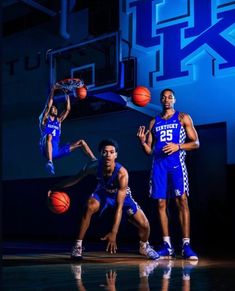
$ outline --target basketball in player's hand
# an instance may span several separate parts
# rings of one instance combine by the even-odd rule
[[[48,206],[51,211],[56,214],[61,214],[65,212],[69,209],[70,203],[70,199],[68,195],[64,192],[60,192],[56,191],[57,192],[51,192],[49,197],[48,198]]]
[[[151,99],[151,93],[148,88],[147,88],[143,86],[137,86],[132,92],[131,98],[132,96],[132,102],[136,105],[142,107],[146,106],[150,101]]]

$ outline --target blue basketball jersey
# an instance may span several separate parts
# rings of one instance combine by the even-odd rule
[[[111,176],[107,178],[103,177],[102,165],[102,161],[99,161],[98,170],[97,176],[98,184],[94,193],[90,196],[100,202],[101,206],[101,210],[100,215],[102,214],[104,210],[108,207],[112,207],[112,208],[116,206],[117,201],[116,201],[119,188],[118,173],[122,165],[118,163],[115,164],[115,168]],[[123,210],[126,215],[131,216],[135,214],[140,207],[139,206],[134,200],[132,197],[130,188],[128,186],[127,188],[126,196],[125,198],[123,206]]]
[[[58,144],[60,140],[61,130],[61,124],[56,117],[53,121],[50,117],[49,117],[45,125],[46,126],[43,126],[41,134],[42,136],[42,140],[46,135],[51,134],[52,136],[52,142],[57,142]]]
[[[166,120],[159,116],[155,117],[155,122],[152,129],[152,133],[155,138],[155,144],[153,150],[154,157],[152,166],[150,184],[150,196],[155,199],[167,199],[167,198],[180,196],[185,193],[189,194],[188,176],[185,161],[185,156],[186,154],[184,150],[179,150],[169,155],[164,153],[162,149],[167,143],[171,143],[180,144],[184,143],[186,138],[186,131],[179,121],[179,112],[176,111],[171,118]]]
[[[163,119],[160,115],[156,116],[155,121],[155,122],[152,129],[152,133],[155,138],[155,143],[153,151],[154,157],[154,159],[160,159],[168,157],[173,160],[178,161],[184,157],[185,155],[185,151],[181,150],[174,153],[170,155],[165,154],[162,150],[164,146],[168,143],[173,142],[171,143],[181,144],[185,142],[186,136],[186,132],[184,128],[181,124],[179,120],[179,113],[180,112],[176,111],[171,118],[167,119],[168,120]]]
[[[119,187],[118,178],[117,180],[118,173],[122,165],[118,163],[115,164],[115,167],[113,172],[111,176],[107,178],[107,179],[103,177],[102,166],[102,162],[100,161],[99,163],[97,176],[98,184],[96,189],[95,192],[102,190],[106,192],[109,195],[114,197],[112,198],[116,198]],[[128,186],[127,191],[127,195],[131,194],[130,193],[130,189]]]

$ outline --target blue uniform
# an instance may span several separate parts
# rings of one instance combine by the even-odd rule
[[[155,118],[155,122],[152,129],[152,133],[155,139],[155,144],[153,149],[153,153],[154,157],[152,167],[150,185],[150,196],[155,199],[168,199],[166,198],[181,196],[185,191],[188,195],[189,190],[187,168],[186,170],[185,159],[186,154],[184,150],[180,150],[170,155],[165,154],[162,149],[166,144],[172,142],[172,143],[181,144],[185,142],[186,136],[186,132],[184,128],[181,124],[179,120],[179,112],[176,111],[171,118],[166,120],[162,119],[160,115]]]
[[[98,170],[97,176],[98,184],[95,190],[92,194],[91,197],[95,199],[100,202],[100,206],[101,212],[100,214],[102,214],[104,210],[108,207],[110,207],[114,208],[117,204],[116,200],[119,187],[119,183],[117,177],[118,177],[118,173],[122,165],[118,163],[116,163],[115,168],[113,172],[111,177],[108,177],[106,180],[103,176],[102,171],[102,161],[99,161]],[[128,214],[126,215],[131,216],[135,214],[140,207],[139,206],[134,200],[132,197],[130,188],[128,186],[126,195],[123,206],[123,213]]]
[[[59,158],[63,156],[68,155],[70,152],[70,144],[67,144],[60,147],[61,124],[56,117],[53,121],[49,116],[46,123],[42,128],[41,133],[40,146],[42,153],[46,156],[45,148],[46,138],[49,133],[52,137],[52,157],[55,158]]]

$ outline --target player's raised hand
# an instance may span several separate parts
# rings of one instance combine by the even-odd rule
[[[140,126],[137,132],[137,136],[140,140],[142,144],[146,142],[146,139],[149,132],[149,131],[148,129],[145,133],[145,126]]]

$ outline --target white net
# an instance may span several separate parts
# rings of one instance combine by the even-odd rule
[[[83,81],[79,79],[71,78],[72,79],[67,79],[57,82],[56,85],[58,89],[63,89],[68,90],[73,92],[74,90],[74,89],[83,87],[85,85]]]

